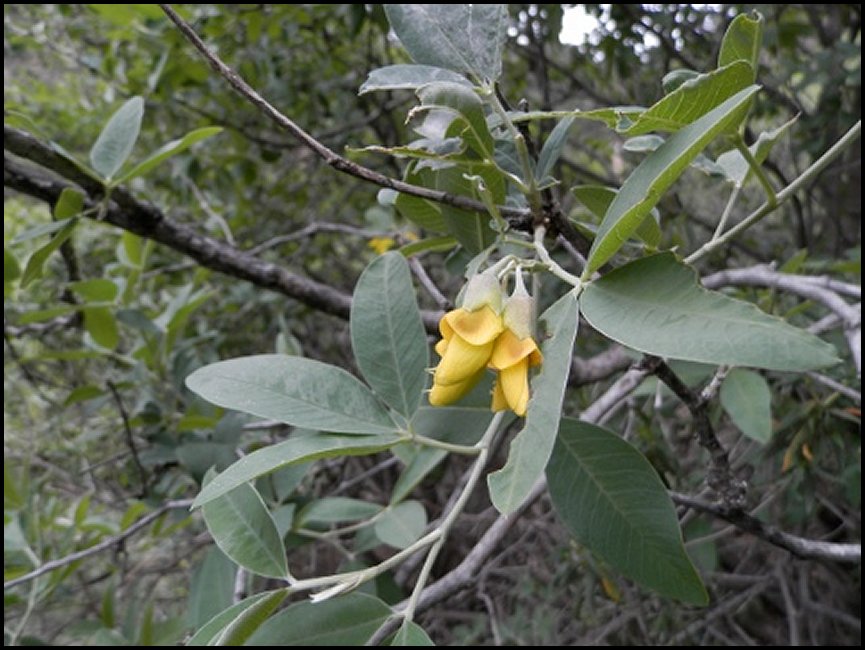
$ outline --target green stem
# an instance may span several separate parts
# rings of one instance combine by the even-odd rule
[[[741,191],[741,185],[737,184],[731,194],[725,207],[715,231],[712,236],[712,240],[716,239],[723,233],[732,211],[732,209],[738,198]]]
[[[685,259],[685,263],[692,264],[706,255],[725,245],[732,239],[764,218],[793,196],[798,191],[814,179],[849,146],[859,137],[861,130],[861,121],[859,121],[815,162],[777,195],[777,201],[775,205],[770,205],[768,201],[761,206],[741,222],[722,235],[709,241]]]
[[[546,266],[550,273],[578,289],[582,286],[582,282],[578,277],[571,274],[564,269],[553,260],[546,249],[543,242],[546,230],[544,226],[540,226],[535,229],[534,246],[536,252],[542,263]]]
[[[463,490],[453,507],[437,529],[441,533],[427,555],[407,605],[402,614],[405,620],[412,621],[419,599],[428,579],[435,561],[445,542],[450,529],[464,508],[484,470],[489,453],[490,444],[495,436],[505,415],[505,411],[497,413],[492,419],[478,445],[479,453]]]
[[[467,455],[477,455],[481,450],[476,446],[470,446],[450,443],[418,434],[412,434],[412,440],[428,447],[433,447],[443,449],[455,453]]]
[[[767,204],[773,207],[777,206],[778,200],[775,191],[766,175],[764,170],[760,163],[756,160],[741,136],[737,134],[734,139],[734,143],[737,149],[744,158],[764,189],[767,197]]]
[[[524,136],[516,127],[495,92],[493,86],[486,86],[483,92],[493,110],[499,117],[513,138],[519,158],[525,182],[520,189],[526,196],[533,214],[541,214],[543,201],[532,168],[530,155]]]
[[[485,466],[489,450],[489,444],[506,413],[500,412],[495,414],[477,446],[479,451],[467,483],[454,506],[440,525],[404,549],[377,565],[361,570],[301,580],[289,579],[292,592],[321,588],[328,588],[333,591],[328,595],[336,595],[352,589],[374,578],[400,563],[413,554],[445,537],[454,521],[463,510],[473,489]],[[340,589],[338,585],[344,585],[344,589]]]

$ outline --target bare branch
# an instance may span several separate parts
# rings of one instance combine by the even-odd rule
[[[861,404],[861,392],[855,390],[844,385],[828,376],[814,372],[807,372],[806,374],[813,379],[818,382],[848,397],[857,403]]]
[[[93,546],[83,550],[46,563],[33,571],[4,583],[4,590],[32,580],[52,571],[97,554],[112,548],[144,528],[171,509],[181,509],[190,507],[193,501],[192,499],[183,500],[169,501],[156,510],[148,514],[117,535],[112,536]]]
[[[710,465],[707,477],[707,483],[710,489],[719,494],[724,504],[732,508],[741,507],[744,503],[746,484],[734,476],[731,469],[727,452],[719,441],[709,418],[708,403],[686,385],[664,361],[658,359],[653,373],[678,396],[687,407],[693,419],[695,432],[700,445],[708,451],[710,456]]]
[[[277,265],[263,261],[226,243],[198,233],[186,225],[173,221],[153,205],[139,200],[121,188],[114,188],[103,221],[161,243],[191,258],[203,266],[278,292],[295,299],[313,308],[346,319],[350,314],[351,297],[332,287],[291,272]],[[6,127],[4,146],[17,155],[22,155],[75,183],[91,195],[87,207],[92,207],[103,190],[101,185],[82,172],[70,162],[25,132]],[[53,203],[69,184],[49,178],[4,154],[4,185],[40,200]],[[422,312],[427,331],[436,332],[440,316],[438,312]]]
[[[416,257],[409,257],[408,262],[412,272],[427,292],[435,301],[439,308],[445,311],[449,310],[453,308],[453,304],[439,289],[427,272],[423,266]]]
[[[861,543],[836,543],[807,539],[789,534],[765,523],[740,509],[732,508],[719,504],[710,503],[690,496],[670,491],[671,497],[675,503],[689,507],[732,523],[738,528],[774,545],[787,550],[796,556],[805,559],[817,559],[856,563],[861,562]]]
[[[106,384],[116,404],[122,420],[126,442],[139,475],[141,486],[141,491],[140,495],[142,498],[147,496],[149,489],[149,479],[147,473],[142,465],[134,439],[128,415],[118,390],[114,382],[108,380]]]
[[[621,346],[614,346],[592,357],[584,359],[576,356],[572,357],[569,379],[569,386],[578,387],[604,380],[616,373],[626,369],[632,364],[633,360]]]

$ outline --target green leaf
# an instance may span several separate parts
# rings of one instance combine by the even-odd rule
[[[696,605],[707,605],[708,596],[695,569],[685,551],[674,507],[654,468],[635,448],[611,432],[581,421],[563,417],[555,447],[547,469],[549,490],[555,509],[575,539],[624,575],[665,596]]]
[[[288,594],[288,590],[284,589],[268,592],[260,599],[242,610],[214,639],[212,644],[218,646],[240,646],[259,629],[272,613],[284,600]]]
[[[422,628],[412,621],[404,620],[390,644],[392,646],[435,646],[433,642]]]
[[[509,114],[514,123],[541,120],[558,120],[568,117],[602,122],[610,128],[625,132],[639,116],[647,110],[645,107],[635,106],[618,106],[584,111],[579,110],[567,111],[530,111],[526,112],[514,111]],[[493,128],[501,124],[501,119],[496,116],[492,116],[489,121],[489,127]]]
[[[84,327],[93,340],[99,345],[110,350],[115,349],[119,342],[119,333],[115,319],[112,313],[108,308],[102,307],[86,307],[82,309],[84,316]]]
[[[555,443],[571,361],[572,350],[578,327],[578,302],[573,292],[568,292],[548,309],[540,318],[550,336],[542,342],[541,348],[543,359],[540,372],[531,383],[531,398],[528,405],[525,426],[512,441],[506,465],[487,476],[491,500],[498,511],[506,515],[515,511],[526,498],[537,480],[542,475]]]
[[[665,94],[671,93],[684,83],[697,77],[701,74],[694,70],[681,68],[681,69],[672,70],[662,78],[662,89]]]
[[[68,219],[63,227],[51,240],[41,248],[36,251],[29,257],[21,278],[21,284],[22,288],[27,286],[34,280],[42,277],[44,265],[50,255],[72,236],[78,219]]]
[[[384,509],[381,505],[357,499],[344,497],[324,497],[311,502],[298,512],[295,516],[295,527],[302,527],[310,523],[326,524],[364,520],[375,516]]]
[[[464,164],[441,170],[422,170],[421,175],[425,186],[444,191],[452,194],[465,196],[480,200],[473,184],[466,176],[479,175],[497,204],[501,204],[505,201],[506,187],[503,178],[499,172],[488,165],[480,164],[473,165]],[[470,254],[474,255],[485,249],[495,241],[495,234],[489,225],[490,217],[488,213],[472,212],[445,205],[440,205],[441,215],[447,229]]]
[[[394,434],[366,436],[340,436],[324,434],[316,434],[290,438],[283,442],[257,450],[242,458],[216,477],[201,490],[192,507],[199,507],[241,485],[272,472],[283,467],[321,458],[345,455],[367,455],[379,452],[405,441],[404,437]]]
[[[447,4],[406,4],[401,5],[385,5],[385,10],[389,23],[415,63],[442,67],[458,72],[471,74],[483,81],[495,82],[502,73],[502,53],[508,25],[507,4],[467,4],[463,5]]]
[[[489,409],[489,388],[487,388],[483,407],[467,406],[433,407],[426,406],[419,409],[411,423],[412,430],[418,434],[444,441],[464,445],[472,445],[479,441],[494,415]]]
[[[186,384],[189,389],[214,404],[301,427],[344,433],[373,434],[393,431],[396,427],[391,418],[369,390],[358,380],[343,369],[306,358],[272,354],[265,354],[222,361],[199,369],[187,377]]]
[[[419,538],[423,533],[427,523],[427,517],[423,505],[417,501],[405,501],[392,507],[377,520],[374,528],[376,536],[384,543],[399,549],[403,549],[409,546]]]
[[[118,291],[118,287],[113,281],[103,278],[96,278],[92,279],[73,282],[68,285],[69,289],[81,296],[87,302],[111,302],[116,298]]]
[[[740,368],[734,368],[725,378],[720,391],[720,402],[734,423],[746,436],[764,444],[768,442],[772,435],[771,402],[771,391],[765,379],[758,373]]]
[[[646,153],[654,151],[663,144],[664,138],[654,134],[649,134],[632,137],[623,143],[623,150],[636,153]]]
[[[63,221],[70,219],[80,214],[84,208],[84,196],[79,190],[68,187],[62,190],[61,194],[53,208],[53,215],[56,220]]]
[[[184,466],[188,474],[197,480],[201,480],[210,468],[214,468],[218,471],[226,468],[236,461],[236,451],[237,445],[231,445],[208,440],[195,440],[178,445],[174,450],[177,460]]]
[[[471,149],[475,151],[481,158],[488,159],[492,158],[494,146],[493,139],[486,122],[482,101],[472,89],[464,85],[451,82],[436,82],[418,88],[417,94],[422,103],[421,107],[414,109],[414,113],[421,110],[447,113],[452,120],[443,137],[461,137]]]
[[[429,355],[425,332],[416,300],[408,264],[399,252],[393,251],[375,258],[362,274],[356,285],[350,316],[350,329],[352,345],[359,369],[366,380],[380,398],[406,418],[410,418],[417,409],[426,384]]]
[[[426,230],[443,233],[448,231],[448,227],[442,216],[441,208],[437,204],[422,198],[403,193],[399,193],[394,205],[399,213],[405,218]],[[407,182],[418,184],[418,178],[412,179],[407,177]],[[450,237],[439,239],[454,239]]]
[[[396,64],[372,70],[358,91],[359,95],[374,91],[408,89],[414,89],[430,83],[444,81],[471,86],[470,82],[462,75],[447,69],[428,65],[406,64]]]
[[[615,198],[617,193],[615,189],[603,186],[588,185],[573,187],[572,191],[579,201],[584,205],[596,216],[601,220]],[[640,239],[649,247],[656,248],[660,242],[661,232],[657,219],[657,210],[652,209],[643,220],[633,234]]]
[[[133,178],[145,175],[169,158],[181,153],[200,141],[209,138],[222,132],[222,127],[204,127],[192,131],[181,138],[168,142],[130,170],[114,181],[111,185],[117,185],[127,182]]]
[[[748,62],[737,61],[709,73],[697,76],[683,83],[639,116],[632,125],[622,131],[625,135],[634,136],[655,131],[677,131],[701,117],[730,97],[748,87],[754,80],[754,70]]]
[[[211,546],[205,555],[203,560],[193,574],[187,610],[187,619],[190,626],[194,628],[208,621],[231,604],[233,595],[236,567],[216,546]]]
[[[561,120],[552,131],[544,144],[538,158],[538,163],[535,172],[535,176],[538,181],[542,181],[546,177],[551,174],[553,167],[560,157],[567,141],[568,133],[575,119],[573,115]]]
[[[487,405],[483,408],[459,407],[420,407],[411,422],[411,430],[418,434],[446,442],[464,445],[473,445],[480,439],[493,416]],[[393,487],[390,501],[392,505],[404,500],[419,483],[447,456],[447,452],[439,448],[420,446],[411,453],[411,447],[405,446],[405,453],[399,456],[408,464]]]
[[[248,484],[243,484],[202,506],[203,515],[208,528],[215,542],[226,555],[239,565],[258,575],[276,578],[285,578],[287,571],[285,552],[274,522],[258,492]]]
[[[105,180],[110,180],[120,169],[128,158],[138,138],[144,111],[144,101],[142,97],[136,95],[124,103],[110,118],[99,135],[90,152],[90,159],[93,169],[99,173]]]
[[[612,339],[639,351],[664,357],[714,364],[739,365],[786,371],[802,371],[828,366],[838,362],[834,348],[813,335],[791,326],[782,320],[766,314],[753,305],[698,286],[696,271],[677,261],[672,253],[664,253],[634,261],[587,285],[581,299],[581,313],[595,329]]]
[[[104,388],[94,385],[84,385],[76,388],[71,391],[63,403],[64,407],[77,403],[97,398],[105,394]]]
[[[44,235],[51,234],[63,228],[70,223],[71,219],[64,219],[62,220],[39,224],[22,232],[12,239],[10,243],[14,245],[40,237]]]
[[[445,252],[451,250],[459,244],[454,237],[447,236],[445,237],[425,238],[403,246],[397,250],[399,253],[408,258],[423,252]],[[402,194],[399,196],[407,196]]]
[[[611,258],[638,227],[645,217],[658,202],[663,194],[683,172],[700,151],[737,119],[740,110],[758,90],[758,86],[751,86],[731,97],[695,122],[673,134],[665,143],[643,161],[626,180],[606,214],[590,251],[588,263],[582,277],[583,281],[589,279],[593,273]]]
[[[745,14],[738,15],[730,24],[722,40],[718,61],[719,68],[737,61],[745,61],[750,64],[753,74],[750,83],[756,78],[756,72],[762,39],[763,17],[759,12],[754,11],[751,17]]]
[[[317,603],[307,601],[296,603],[269,619],[245,644],[251,646],[340,646],[345,645],[362,646],[368,641],[385,620],[392,615],[392,610],[379,599],[362,593],[353,593]]]
[[[264,592],[247,598],[231,606],[215,615],[204,623],[186,643],[187,646],[207,646],[219,636],[222,631],[246,610],[277,593],[284,593],[283,589],[278,591]]]
[[[447,456],[448,452],[440,448],[422,447],[416,451],[393,487],[390,502],[396,504],[404,500],[421,481]]]
[[[4,247],[4,283],[9,283],[14,281],[21,276],[21,270],[17,259],[13,253]]]
[[[718,156],[717,163],[729,181],[740,187],[745,183],[752,173],[751,167],[742,155],[737,149],[732,149]],[[775,144],[798,119],[798,115],[776,129],[769,132],[762,132],[755,143],[749,147],[751,154],[758,163],[764,162]]]
[[[123,231],[121,239],[123,254],[123,258],[119,257],[121,262],[132,268],[140,268],[143,266],[145,257],[144,252],[144,247],[142,242],[142,238],[128,231]]]

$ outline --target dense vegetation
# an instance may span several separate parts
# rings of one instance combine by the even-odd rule
[[[751,64],[744,64],[721,45],[735,18],[755,8],[741,5],[582,5],[594,29],[577,46],[560,42],[565,8],[560,5],[510,5],[497,99],[508,116],[557,111],[551,118],[517,121],[531,158],[556,182],[539,173],[538,206],[461,160],[458,174],[418,169],[418,153],[399,148],[417,137],[419,97],[408,86],[371,85],[375,69],[410,62],[381,5],[177,5],[183,21],[281,115],[277,119],[232,88],[157,5],[5,5],[4,70],[4,505],[5,641],[9,644],[181,644],[217,614],[246,598],[278,587],[212,538],[221,536],[217,515],[188,510],[212,467],[221,471],[253,452],[305,432],[208,403],[186,387],[187,376],[216,360],[271,353],[322,361],[373,381],[359,356],[351,297],[365,267],[397,279],[407,258],[430,345],[477,252],[509,228],[553,255],[545,268],[580,275],[587,254],[590,268],[606,275],[630,261],[670,271],[674,257],[688,259],[706,287],[755,305],[832,344],[841,362],[831,366],[668,362],[685,340],[668,341],[669,353],[619,338],[584,310],[562,413],[586,415],[610,394],[616,401],[593,422],[621,435],[639,450],[672,495],[689,554],[710,600],[704,609],[697,595],[632,574],[575,530],[560,500],[554,509],[546,492],[521,505],[510,519],[484,488],[468,495],[427,581],[414,620],[427,632],[404,626],[402,641],[430,636],[437,644],[853,644],[859,643],[861,162],[857,121],[860,115],[860,8],[857,4],[759,6],[761,38]],[[404,467],[417,459],[368,444],[368,452],[280,468],[254,482],[297,576],[314,577],[376,565],[444,519],[471,473],[472,457],[443,453],[407,489]],[[712,137],[658,201],[635,237],[603,258],[589,251],[614,194],[675,129],[631,129],[629,109],[575,120],[573,111],[654,105],[692,73],[755,70],[760,89],[735,94],[748,112],[734,126],[762,164],[756,172],[723,165],[737,149],[725,137]],[[423,555],[315,608],[364,610],[370,636],[417,584]],[[410,202],[375,178],[402,179],[460,197]],[[491,469],[507,463],[517,423],[489,449]],[[342,541],[326,534],[332,525],[377,517],[373,525]],[[564,292],[552,275],[533,291],[544,309]],[[718,222],[732,225],[770,205],[753,226],[727,239]],[[600,430],[561,426],[559,443]],[[263,620],[287,594],[256,603]],[[412,499],[383,510],[397,489]],[[458,210],[500,205],[498,216]],[[452,225],[471,212],[476,232]],[[288,594],[284,604],[305,602],[306,593]],[[556,502],[555,461],[547,471]],[[341,159],[323,162],[321,146]],[[708,107],[675,128],[703,119]]]

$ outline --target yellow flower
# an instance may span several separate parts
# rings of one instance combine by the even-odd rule
[[[369,248],[373,249],[377,254],[381,255],[391,249],[395,244],[395,239],[388,237],[373,237],[368,242]]]
[[[480,380],[492,355],[495,342],[504,329],[501,317],[487,304],[474,311],[469,311],[463,308],[457,309],[447,313],[440,321],[439,328],[443,338],[434,348],[442,358],[434,373],[434,384],[429,396],[430,405],[443,406],[454,402],[466,395]]]
[[[503,314],[500,284],[494,273],[489,271],[473,277],[466,288],[463,307],[449,312],[441,319],[439,327],[442,338],[434,348],[442,358],[434,372],[434,383],[429,395],[430,404],[441,407],[463,398],[482,378],[487,367],[496,371],[498,375],[493,391],[491,409],[495,411],[510,409],[520,416],[525,415],[529,398],[528,368],[541,364],[542,356],[532,336],[532,301],[523,284],[521,275],[517,272],[514,292],[505,305]]]
[[[521,339],[510,329],[506,329],[496,340],[490,360],[490,367],[498,371],[498,377],[494,385],[492,400],[492,411],[511,409],[519,416],[525,415],[529,398],[528,368],[540,365],[542,361],[542,356],[535,341],[531,336]]]

